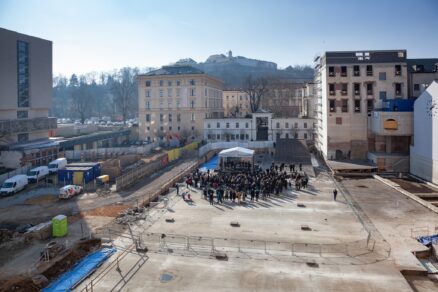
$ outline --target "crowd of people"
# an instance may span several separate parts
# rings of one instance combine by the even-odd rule
[[[284,163],[279,165],[273,163],[270,167],[264,170],[258,167],[251,171],[227,172],[222,171],[216,172],[206,171],[208,172],[201,172],[197,168],[186,180],[186,184],[188,188],[195,187],[202,190],[204,198],[210,202],[210,204],[214,204],[216,199],[216,203],[222,203],[226,201],[241,203],[247,200],[253,201],[264,200],[274,195],[279,196],[285,189],[292,189],[294,184],[296,190],[308,187],[308,176],[302,170],[301,163],[296,169],[294,164],[289,165],[289,172],[287,172],[287,167]]]

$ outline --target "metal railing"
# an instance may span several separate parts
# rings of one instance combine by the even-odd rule
[[[165,252],[168,250],[176,251],[175,250],[212,254],[216,252],[273,254],[278,255],[301,257],[316,256],[322,257],[326,256],[335,257],[353,257],[373,252],[375,247],[375,241],[369,236],[365,239],[344,243],[328,244],[279,241],[274,241],[251,239],[245,239],[223,238],[199,236],[193,236],[173,234],[153,233],[144,233],[138,235],[140,241],[144,244],[152,251]]]

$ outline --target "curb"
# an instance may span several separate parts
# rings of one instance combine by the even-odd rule
[[[403,189],[397,184],[390,181],[378,175],[373,175],[373,177],[386,185],[396,190],[404,195],[420,204],[425,207],[438,214],[438,207],[435,206],[430,203],[423,200],[411,193]]]

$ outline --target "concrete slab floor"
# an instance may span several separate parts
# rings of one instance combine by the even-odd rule
[[[424,269],[411,252],[425,250],[428,249],[416,241],[414,237],[422,234],[415,234],[415,229],[426,230],[433,230],[435,226],[438,226],[438,215],[416,202],[412,200],[390,187],[374,179],[368,178],[366,179],[347,179],[342,181],[342,183],[350,193],[353,199],[357,202],[379,231],[391,246],[392,252],[392,257],[399,268],[409,270]]]
[[[381,291],[411,291],[410,286],[390,259],[367,264],[353,263],[342,258],[325,261],[316,257],[302,258],[298,260],[284,261],[269,257],[229,257],[227,261],[220,261],[212,258],[179,253],[166,254],[158,252],[149,252],[144,258],[130,251],[119,263],[120,269],[112,268],[108,270],[108,274],[95,284],[92,291],[143,291],[147,290],[186,291]],[[348,204],[338,194],[338,202],[333,201],[332,191],[334,187],[333,182],[326,173],[320,173],[317,177],[310,180],[311,189],[298,192],[289,190],[279,197],[243,206],[231,203],[212,206],[202,198],[199,191],[191,192],[195,202],[192,206],[180,199],[172,199],[171,212],[164,212],[149,228],[149,223],[134,228],[134,232],[141,231],[149,232],[236,239],[279,240],[292,242],[327,243],[346,243],[366,237],[366,232]],[[116,246],[129,246],[133,242],[128,238],[115,239]],[[376,194],[369,199],[374,203],[361,202],[370,207],[382,208],[374,200],[382,199]],[[102,272],[116,256],[122,254],[121,250],[98,270],[96,274]],[[305,224],[317,231],[301,231],[300,226]],[[238,220],[242,227],[236,228],[230,227],[230,222]],[[320,265],[316,267],[309,266],[305,262],[316,262]],[[167,217],[175,218],[175,223],[164,222]],[[86,281],[76,289],[79,291],[90,281]],[[304,204],[305,208],[297,207],[298,203]],[[401,252],[399,256],[408,256]],[[384,218],[386,214],[378,214]]]

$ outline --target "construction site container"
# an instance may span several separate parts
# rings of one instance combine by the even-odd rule
[[[83,167],[69,166],[64,169],[58,171],[58,182],[66,184],[69,184],[80,185],[88,183],[92,181],[96,178],[95,172],[94,172],[92,167]]]
[[[58,215],[52,219],[52,233],[53,237],[62,237],[68,234],[68,226],[67,217],[64,215]]]
[[[94,178],[95,178],[101,175],[101,167],[100,163],[92,162],[79,162],[77,163],[71,163],[66,166],[69,167],[91,167],[93,170],[93,174]]]

